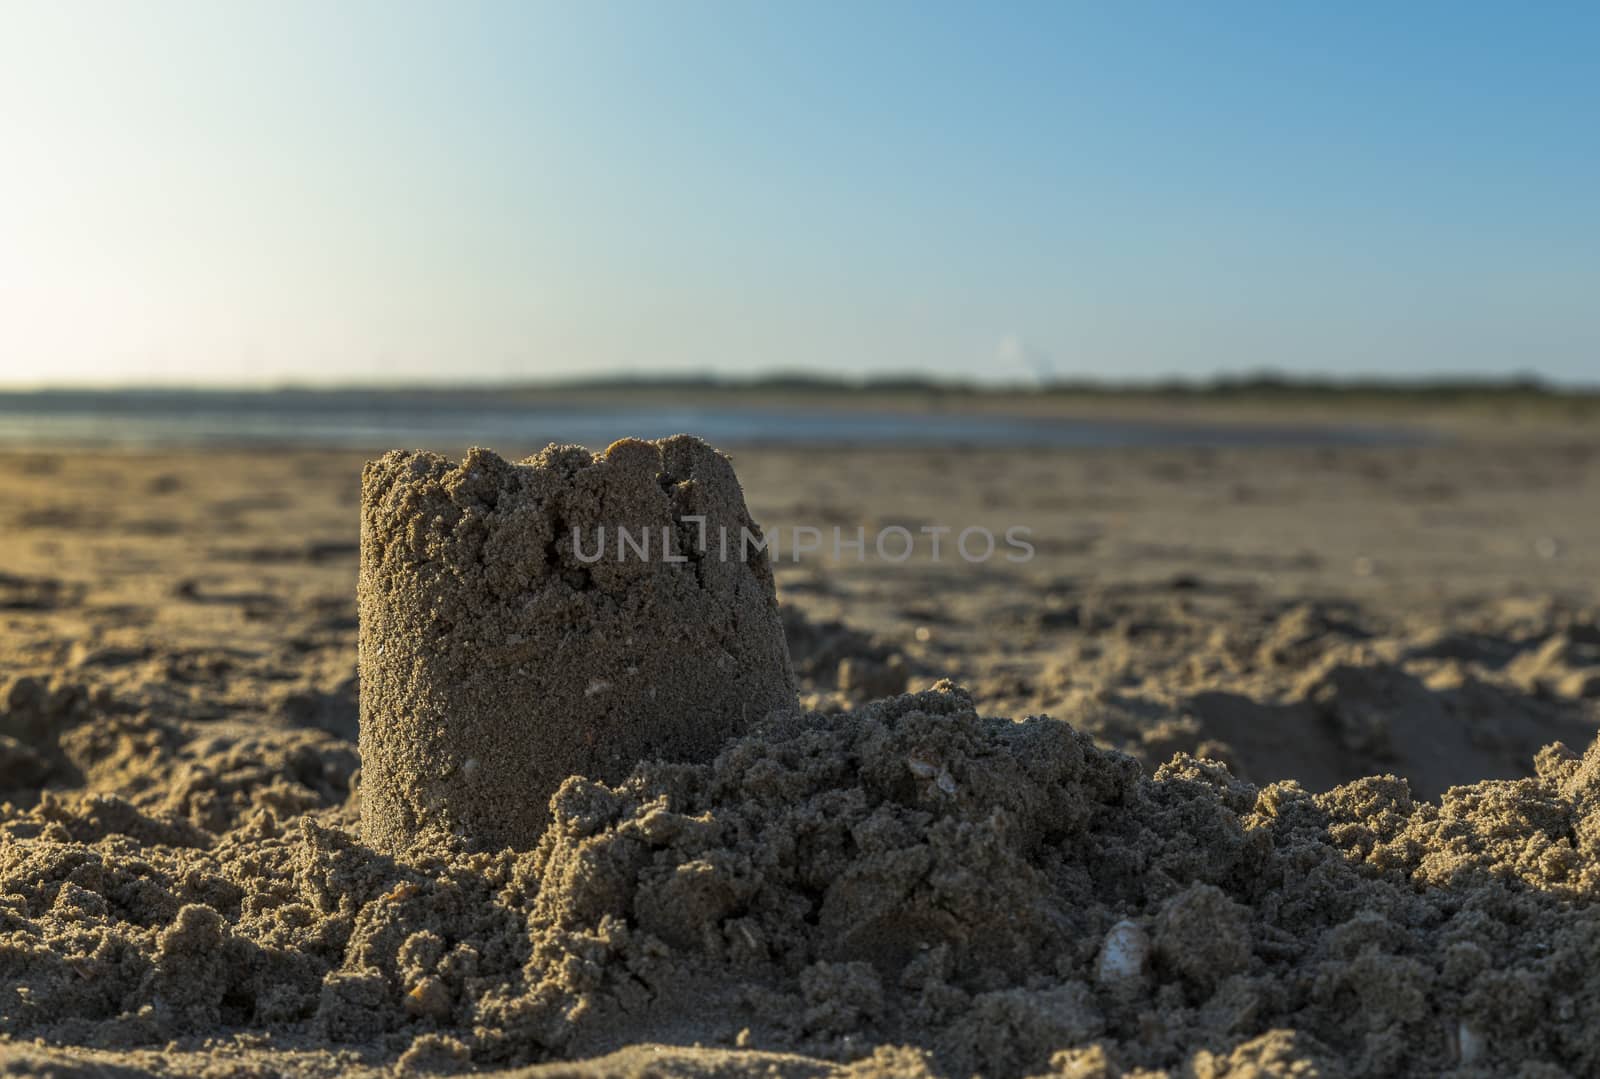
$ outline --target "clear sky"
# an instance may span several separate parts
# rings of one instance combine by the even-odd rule
[[[1335,374],[1540,373],[1556,379],[1600,383],[1600,12],[1594,3],[1033,3],[829,2],[445,3],[0,2],[0,381],[227,382],[566,377],[620,371],[819,369],[1018,379],[1039,373],[1126,378],[1267,368]]]

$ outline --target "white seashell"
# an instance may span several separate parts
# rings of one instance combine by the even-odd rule
[[[937,787],[943,792],[948,795],[953,795],[957,789],[957,784],[953,776],[946,770],[941,770],[938,775],[935,781]]]
[[[585,697],[591,697],[607,691],[612,688],[612,684],[608,681],[597,679],[591,682],[585,690]]]
[[[919,778],[933,778],[939,771],[939,767],[935,763],[915,757],[908,757],[906,763],[911,772]]]
[[[1096,977],[1101,984],[1116,984],[1142,978],[1148,966],[1151,947],[1149,938],[1145,931],[1134,922],[1124,919],[1113,925],[1107,933],[1097,960]]]

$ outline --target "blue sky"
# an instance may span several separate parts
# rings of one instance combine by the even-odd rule
[[[908,371],[1005,380],[1054,375],[1141,378],[1263,368],[1346,375],[1538,372],[1559,380],[1600,382],[1600,7],[1588,4],[980,3],[148,4],[9,3],[0,62],[0,377],[13,382],[241,382],[562,377],[620,371]]]

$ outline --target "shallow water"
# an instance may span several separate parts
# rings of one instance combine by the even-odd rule
[[[582,444],[598,449],[623,436],[655,438],[689,431],[719,445],[832,443],[901,446],[945,445],[1075,447],[1416,444],[1429,439],[1415,430],[1364,425],[1232,424],[904,412],[808,405],[784,409],[731,402],[700,405],[631,403],[613,406],[500,399],[488,394],[440,396],[421,392],[214,392],[186,391],[53,391],[0,394],[0,442],[101,444],[117,446],[186,446],[260,444],[349,447]]]

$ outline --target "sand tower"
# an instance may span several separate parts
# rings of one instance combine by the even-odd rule
[[[425,831],[455,833],[479,849],[531,848],[546,826],[550,794],[572,773],[615,783],[640,759],[707,760],[729,736],[797,700],[766,553],[740,541],[743,529],[758,536],[729,460],[698,439],[679,436],[657,442],[623,439],[598,456],[578,447],[553,446],[518,464],[476,448],[458,465],[433,453],[390,452],[364,469],[359,596],[361,801],[363,838],[376,848],[398,853]]]

